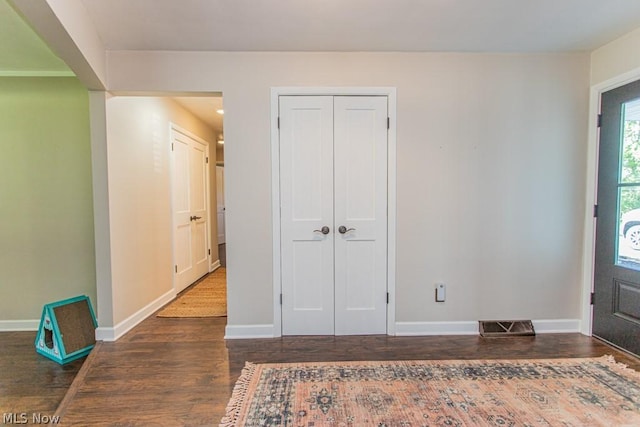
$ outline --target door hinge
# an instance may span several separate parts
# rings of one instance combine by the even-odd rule
[[[277,128],[280,129],[280,117],[278,117],[277,120]]]
[[[596,203],[594,206],[593,213],[593,217],[596,218],[598,217],[598,206]]]
[[[211,251],[212,250],[208,249],[208,255],[211,255]]]
[[[171,143],[171,150],[174,151],[174,143]]]
[[[175,271],[177,274],[177,265],[175,265]]]
[[[206,162],[208,165],[209,161],[209,157],[206,157]]]
[[[283,295],[281,292],[280,297],[280,305],[284,304],[283,303]]]
[[[390,129],[390,119],[388,116],[387,121],[387,129]]]
[[[386,298],[386,303],[389,304],[390,298],[390,296],[388,292],[387,291]]]
[[[595,294],[593,291],[590,295],[590,305],[594,305],[595,299]]]
[[[597,115],[597,128],[600,128],[602,124],[602,115],[601,113]]]

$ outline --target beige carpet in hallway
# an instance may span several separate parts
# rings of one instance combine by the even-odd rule
[[[188,318],[203,317],[221,317],[227,315],[226,300],[226,268],[219,268],[206,276],[181,295],[158,313],[157,317],[168,317],[177,318],[184,317]]]

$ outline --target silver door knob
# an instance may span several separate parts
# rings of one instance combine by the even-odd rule
[[[351,231],[355,231],[355,228],[347,228],[344,226],[340,226],[338,229],[338,230],[340,234],[344,234]]]
[[[319,232],[325,235],[330,233],[330,228],[327,226],[323,226],[321,229],[317,230],[312,230],[315,232]]]

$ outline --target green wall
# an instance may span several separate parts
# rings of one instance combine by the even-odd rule
[[[0,329],[3,321],[40,319],[43,304],[83,294],[89,295],[95,308],[96,288],[88,92],[75,77],[0,77]]]

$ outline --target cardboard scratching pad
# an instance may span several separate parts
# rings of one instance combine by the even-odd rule
[[[36,352],[61,364],[70,362],[88,354],[95,345],[95,331],[97,324],[89,298],[85,295],[72,298],[44,305],[42,316],[35,342]]]

